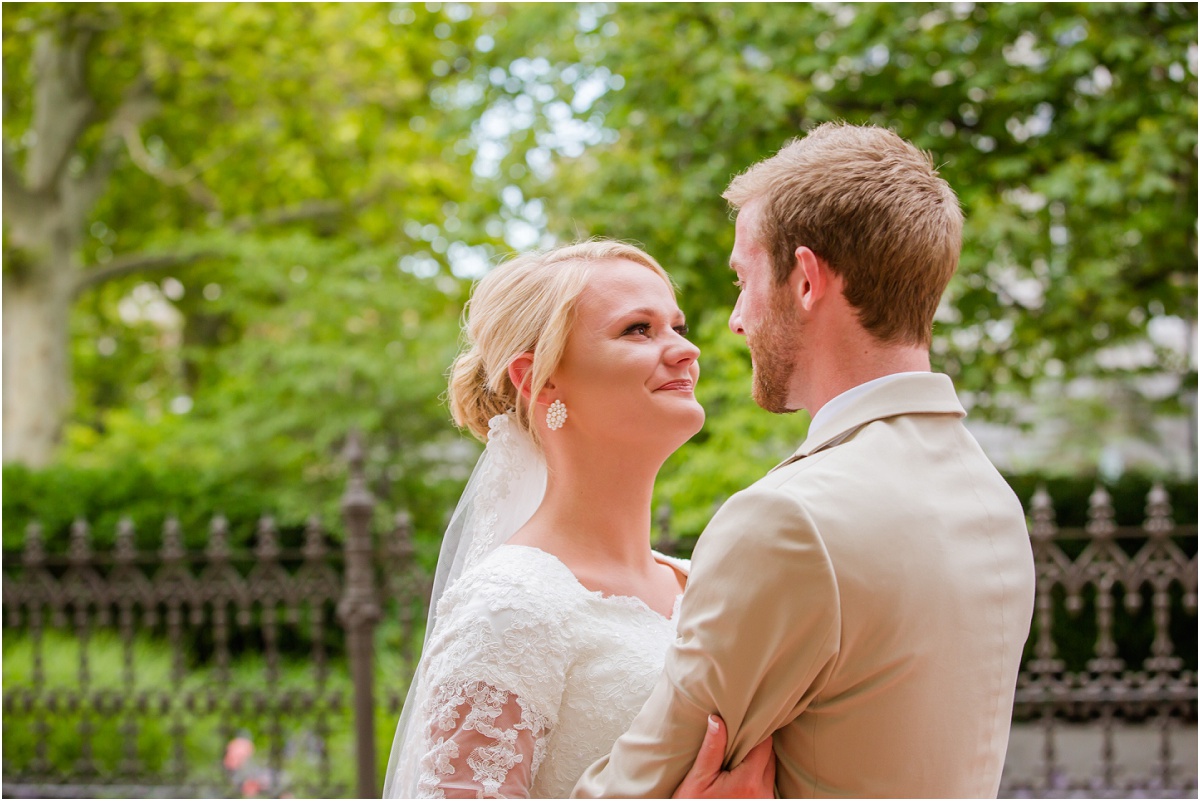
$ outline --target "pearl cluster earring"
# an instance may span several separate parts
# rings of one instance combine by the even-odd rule
[[[560,400],[556,400],[548,407],[546,420],[548,428],[552,430],[557,430],[563,427],[567,418],[567,410],[565,404]]]

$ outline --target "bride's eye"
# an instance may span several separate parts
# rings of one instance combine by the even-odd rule
[[[626,328],[622,335],[637,334],[648,336],[651,329],[650,323],[636,323]]]
[[[675,328],[673,329],[683,337],[687,338],[691,329],[685,324],[673,327]]]

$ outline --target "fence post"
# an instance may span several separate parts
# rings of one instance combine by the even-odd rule
[[[381,615],[374,584],[374,567],[372,557],[371,519],[374,508],[374,499],[367,487],[364,472],[365,453],[358,432],[350,432],[344,455],[350,467],[347,486],[341,500],[341,509],[346,528],[344,545],[345,559],[345,573],[343,593],[338,605],[338,617],[346,631],[349,660],[354,689],[354,712],[357,767],[357,796],[361,798],[377,798],[375,765],[373,676],[374,668],[373,640],[375,623]]]

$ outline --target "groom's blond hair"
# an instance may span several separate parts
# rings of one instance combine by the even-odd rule
[[[953,190],[936,170],[930,157],[891,131],[873,126],[826,123],[785,145],[779,152],[735,177],[722,196],[736,209],[761,199],[757,240],[770,252],[776,285],[784,284],[794,269],[796,247],[806,246],[843,279],[845,298],[856,309],[862,328],[885,343],[930,345],[933,321],[940,299],[957,267],[961,248],[963,214]]]
[[[450,368],[447,398],[455,423],[486,442],[491,417],[515,410],[519,424],[539,443],[539,439],[529,415],[529,403],[510,379],[508,369],[511,362],[522,353],[533,352],[533,364],[528,373],[528,397],[536,399],[560,363],[575,317],[576,307],[591,274],[605,263],[623,259],[645,266],[660,275],[674,294],[674,287],[668,274],[654,258],[632,244],[599,238],[546,251],[523,254],[494,268],[477,283],[464,314],[462,350]]]

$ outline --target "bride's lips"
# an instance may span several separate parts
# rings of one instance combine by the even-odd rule
[[[671,390],[678,391],[691,391],[694,386],[692,380],[683,379],[668,382],[658,387],[655,391]]]

